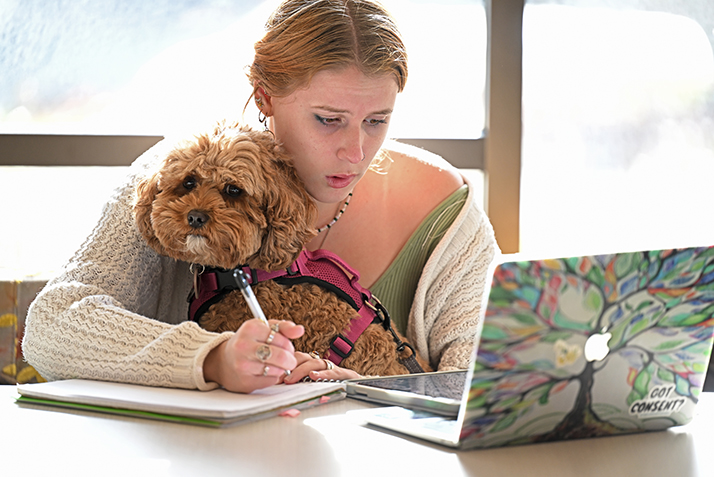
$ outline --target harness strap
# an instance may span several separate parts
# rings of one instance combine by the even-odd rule
[[[245,273],[251,285],[268,280],[274,280],[280,284],[289,285],[301,283],[314,283],[335,293],[357,311],[358,318],[352,320],[345,330],[332,339],[329,350],[323,356],[338,365],[351,354],[355,342],[371,323],[381,323],[385,330],[392,330],[389,316],[386,310],[371,292],[359,284],[360,274],[338,256],[326,250],[319,249],[315,251],[303,250],[293,264],[286,269],[269,272],[253,269],[247,266],[240,267]],[[232,270],[214,268],[206,270],[197,277],[195,288],[189,296],[189,318],[197,322],[210,306],[222,299],[224,295],[237,288]],[[398,346],[402,343],[397,339]]]

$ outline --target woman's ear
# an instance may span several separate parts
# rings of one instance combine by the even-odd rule
[[[134,215],[137,226],[143,238],[147,241],[148,245],[161,254],[165,254],[165,250],[155,235],[153,229],[151,221],[151,216],[153,208],[153,203],[159,191],[158,185],[159,177],[158,173],[150,177],[142,180],[136,187],[137,198],[134,207]]]
[[[261,112],[267,117],[269,117],[273,115],[272,97],[267,93],[265,89],[256,82],[254,85],[254,96],[256,105]]]
[[[307,242],[311,240],[316,234],[314,223],[317,213],[316,207],[312,199],[307,193],[302,182],[292,166],[281,159],[272,161],[275,167],[271,177],[265,209],[265,216],[268,222],[267,229],[260,248],[257,253],[248,260],[248,265],[253,268],[269,271],[287,268],[295,261]]]

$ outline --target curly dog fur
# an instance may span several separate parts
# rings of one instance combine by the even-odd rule
[[[246,264],[252,268],[273,271],[287,268],[294,262],[306,243],[316,235],[314,227],[317,211],[285,152],[275,141],[271,133],[253,130],[247,127],[218,125],[215,130],[185,143],[170,152],[159,172],[138,184],[135,218],[142,235],[149,245],[160,254],[199,265],[229,269]],[[354,309],[331,292],[312,284],[285,286],[267,280],[252,287],[268,318],[291,320],[305,327],[305,335],[293,341],[296,351],[326,353],[332,338],[345,330],[349,322],[358,316]],[[407,347],[399,357],[392,337],[380,324],[371,324],[356,342],[352,354],[340,364],[363,375],[384,375],[407,374],[408,370],[398,362],[413,353]],[[211,307],[200,319],[200,325],[211,332],[233,331],[252,316],[240,292],[236,289]],[[425,360],[416,357],[424,369],[429,369]]]

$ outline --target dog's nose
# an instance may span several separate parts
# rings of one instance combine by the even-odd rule
[[[188,223],[190,227],[197,229],[202,228],[209,220],[209,216],[205,213],[199,210],[191,210],[188,214],[187,219],[188,217]]]

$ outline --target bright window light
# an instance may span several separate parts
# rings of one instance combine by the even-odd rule
[[[712,51],[712,33],[701,26],[712,19],[710,2],[695,1],[678,4],[679,12],[638,9],[636,0],[627,2],[628,7],[603,1],[590,1],[587,8],[573,0],[553,5],[543,1],[526,4],[523,32],[523,163],[521,205],[521,250],[560,255],[583,252],[601,253],[652,248],[714,244],[714,222],[711,218],[711,182],[714,175],[714,58]]]
[[[251,91],[244,72],[252,60],[254,42],[262,35],[264,23],[277,3],[273,1],[253,2],[227,2],[223,0],[124,1],[78,2],[63,0],[44,0],[40,2],[3,2],[0,6],[0,71],[0,133],[138,134],[159,135],[205,127],[222,118],[239,119]],[[402,30],[410,60],[410,74],[405,92],[400,97],[391,133],[396,137],[425,138],[478,138],[483,132],[486,47],[486,22],[483,0],[420,1],[388,0],[382,2],[391,10]],[[245,120],[256,124],[257,111],[251,103]]]

